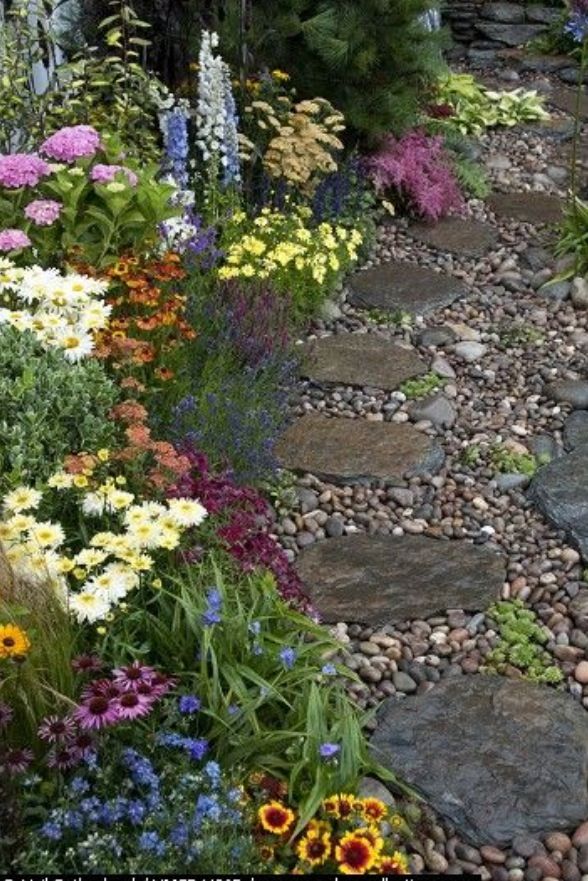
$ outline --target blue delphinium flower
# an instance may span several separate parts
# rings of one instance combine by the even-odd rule
[[[293,648],[289,647],[285,647],[280,651],[279,656],[285,669],[288,670],[292,669],[296,661],[297,657],[297,652]]]
[[[89,782],[85,778],[81,777],[75,777],[68,786],[72,794],[81,795],[87,792],[90,786]]]
[[[146,812],[146,807],[144,803],[137,799],[135,799],[128,802],[127,809],[127,816],[130,822],[134,825],[139,825],[144,819]]]
[[[210,761],[206,763],[203,769],[204,773],[208,778],[214,789],[220,784],[221,776],[221,770],[220,765],[214,761]]]
[[[185,750],[187,751],[191,758],[198,761],[202,759],[207,752],[209,747],[208,741],[204,739],[198,739],[186,738],[183,745]]]
[[[319,750],[320,757],[328,760],[333,758],[338,755],[341,749],[340,745],[333,743],[325,742],[320,745]]]
[[[188,176],[187,165],[189,152],[188,131],[188,118],[184,109],[175,106],[172,110],[166,112],[162,119],[162,127],[165,149],[164,168],[173,178],[176,183],[182,190],[188,186]]]
[[[201,700],[197,697],[193,695],[184,695],[179,698],[178,705],[180,712],[185,715],[190,715],[199,711],[201,707]]]

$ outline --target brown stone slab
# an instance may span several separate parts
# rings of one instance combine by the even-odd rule
[[[298,419],[287,429],[276,445],[276,454],[283,467],[298,472],[311,473],[322,479],[342,484],[381,480],[393,485],[402,484],[404,476],[436,472],[445,460],[441,447],[426,435],[407,424],[368,421],[364,419],[330,418],[317,414],[309,414]]]
[[[373,334],[362,334],[344,333],[313,340],[304,346],[301,373],[314,381],[347,385],[366,386],[387,390],[395,390],[406,380],[427,372],[426,364],[413,349],[404,348]]]
[[[466,256],[481,256],[496,244],[498,236],[497,231],[492,227],[476,220],[453,217],[448,217],[433,225],[415,224],[409,227],[408,231],[413,238],[432,246],[439,250]]]
[[[352,304],[361,308],[375,308],[392,313],[405,312],[415,315],[424,314],[449,306],[454,300],[467,295],[468,289],[461,281],[449,275],[411,264],[388,262],[356,273],[349,279],[350,293],[349,299]]]

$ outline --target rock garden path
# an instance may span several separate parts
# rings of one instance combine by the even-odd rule
[[[560,218],[567,180],[570,127],[559,85],[522,66],[498,70],[503,80],[530,79],[545,92],[555,114],[550,124],[483,135],[477,149],[490,174],[495,192],[486,202],[470,201],[465,215],[428,227],[398,219],[380,228],[373,258],[350,280],[339,304],[331,304],[301,346],[301,376],[289,426],[277,445],[281,463],[297,474],[295,505],[277,510],[276,534],[294,561],[319,612],[342,642],[341,657],[361,679],[350,687],[361,706],[378,706],[371,744],[375,756],[423,795],[431,810],[427,834],[412,847],[412,872],[474,872],[493,881],[538,881],[542,878],[588,879],[588,589],[581,577],[588,556],[588,283],[546,283],[563,267],[552,258],[553,224]],[[561,687],[532,684],[511,666],[501,675],[486,675],[481,668],[500,637],[487,610],[498,598],[518,598],[534,611],[547,636],[546,649],[564,675]]]

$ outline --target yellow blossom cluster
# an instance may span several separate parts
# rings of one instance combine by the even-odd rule
[[[315,285],[322,285],[332,277],[337,275],[357,259],[357,250],[363,241],[360,231],[324,222],[316,227],[308,225],[311,211],[300,207],[284,214],[266,209],[251,223],[243,213],[233,216],[232,240],[224,244],[226,251],[226,263],[218,271],[220,279],[243,278],[270,279],[287,287],[290,282],[296,284],[296,277],[305,278]]]
[[[95,344],[95,334],[107,326],[111,307],[103,301],[108,283],[75,273],[62,275],[58,270],[33,266],[25,269],[19,268],[7,258],[0,258],[0,324],[7,323],[19,329],[31,331],[44,347],[61,349],[68,360],[74,362],[91,354]]]
[[[273,105],[267,101],[256,100],[246,107],[245,113],[256,119],[257,128],[267,133],[267,143],[262,150],[263,166],[271,178],[284,180],[308,196],[312,195],[321,177],[335,171],[337,167],[335,155],[344,147],[337,134],[345,130],[344,117],[325,99],[305,100],[292,105],[290,97],[282,95],[276,98]],[[241,144],[244,157],[251,160],[256,152],[251,140],[243,137]]]
[[[0,522],[0,541],[5,556],[17,579],[32,588],[49,583],[64,605],[79,622],[95,622],[106,618],[128,593],[140,584],[141,574],[152,570],[155,562],[152,552],[172,550],[178,546],[184,530],[201,524],[207,513],[199,501],[185,498],[171,499],[164,504],[153,501],[135,502],[134,494],[120,490],[115,481],[107,481],[95,490],[80,493],[81,512],[87,516],[111,515],[117,531],[107,530],[93,534],[82,549],[72,554],[63,549],[68,542],[63,525],[52,521],[37,519],[31,512],[37,510],[43,501],[43,493],[31,487],[20,486],[5,495],[2,501],[2,518]],[[58,489],[79,488],[81,475],[60,472],[49,479],[49,486]]]

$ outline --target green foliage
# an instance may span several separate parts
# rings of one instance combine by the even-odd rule
[[[67,705],[74,695],[74,681],[70,663],[73,652],[74,632],[68,614],[57,600],[52,589],[40,585],[26,586],[14,581],[0,566],[3,584],[0,593],[0,624],[14,624],[26,633],[31,643],[30,652],[19,662],[0,659],[0,699],[12,708],[14,716],[8,732],[2,735],[11,746],[24,748],[34,744],[38,746],[37,729],[43,718],[55,711],[56,702]]]
[[[574,258],[574,264],[557,278],[569,278],[576,275],[583,276],[588,275],[588,202],[576,198],[570,202],[566,208],[564,219],[561,228],[560,236],[555,249],[556,256],[561,257],[570,256]]]
[[[453,115],[443,120],[437,120],[438,125],[455,129],[464,134],[480,134],[487,128],[499,126],[511,127],[519,123],[531,121],[550,119],[543,106],[543,99],[535,91],[519,89],[507,91],[491,91],[476,82],[472,75],[451,73],[445,76],[439,81],[436,99],[438,103],[451,105],[455,111]]]
[[[497,445],[491,449],[491,460],[493,464],[499,472],[508,473],[519,473],[531,477],[537,469],[539,463],[536,457],[530,453],[521,453],[513,452],[500,445]]]
[[[463,451],[460,456],[461,461],[468,467],[474,468],[480,461],[482,453],[479,445],[475,444],[469,444]]]
[[[521,670],[526,678],[538,683],[559,684],[563,679],[563,674],[559,667],[553,664],[551,655],[542,647],[548,641],[545,632],[537,622],[537,615],[526,608],[520,599],[497,602],[488,611],[488,615],[496,622],[500,635],[500,641],[486,659],[489,668],[499,672],[504,672],[506,665],[512,665]]]
[[[423,94],[432,83],[442,65],[439,34],[427,31],[418,18],[431,6],[427,0],[365,0],[361,3],[336,0],[257,0],[250,7],[251,26],[246,35],[248,48],[257,67],[281,68],[291,74],[293,83],[302,97],[324,96],[344,113],[348,126],[372,142],[390,131],[398,132],[415,124]],[[240,64],[242,58],[239,27],[240,0],[228,0],[226,17],[220,25],[222,45],[228,48],[235,63]]]
[[[220,556],[216,564],[209,558],[166,579],[165,585],[143,604],[118,617],[110,628],[105,648],[114,658],[128,654],[127,646],[143,646],[152,664],[168,666],[202,702],[201,714],[207,720],[201,734],[209,738],[215,751],[225,765],[265,771],[289,779],[290,798],[301,805],[301,821],[310,819],[327,792],[346,791],[371,764],[362,732],[362,717],[349,701],[342,680],[355,677],[342,666],[336,678],[320,672],[327,658],[333,655],[339,646],[323,628],[285,604],[278,596],[271,575],[259,573],[248,576],[238,574],[230,563]],[[221,596],[219,622],[208,626],[205,616],[211,584],[215,586]],[[338,764],[325,763],[319,756],[319,745],[325,741],[342,745]]]
[[[159,157],[160,139],[158,115],[162,108],[170,103],[170,94],[160,81],[145,71],[142,62],[150,43],[140,35],[149,25],[140,19],[126,0],[111,0],[109,14],[97,27],[101,48],[85,46],[81,51],[73,51],[68,62],[54,66],[48,88],[39,96],[33,86],[31,67],[34,62],[55,61],[57,45],[63,42],[56,32],[53,12],[57,0],[33,0],[38,29],[32,30],[29,14],[31,3],[18,0],[9,14],[7,25],[0,32],[0,153],[27,148],[62,126],[84,123],[117,133],[128,154],[148,163]]]
[[[5,325],[0,328],[0,398],[2,405],[0,416],[0,474],[5,485],[42,480],[58,468],[66,454],[109,447],[114,435],[114,427],[107,414],[118,398],[117,388],[107,376],[102,366],[94,359],[71,365],[56,348],[45,352],[29,331],[22,332]]]
[[[576,54],[578,49],[578,45],[574,40],[572,36],[564,31],[564,25],[568,18],[568,11],[562,9],[561,15],[559,19],[549,24],[546,30],[539,35],[526,46],[529,52],[543,55],[547,54],[560,55],[566,54],[571,55]]]
[[[508,322],[496,328],[502,345],[509,347],[525,346],[539,344],[544,342],[544,336],[538,328],[520,323],[511,323]]]
[[[464,157],[454,154],[453,159],[454,169],[456,176],[461,188],[472,197],[483,200],[490,194],[491,190],[487,175],[483,167],[478,163]]]
[[[400,391],[409,399],[416,399],[424,397],[439,388],[443,383],[443,379],[434,373],[428,373],[423,376],[405,381],[400,387]]]
[[[124,160],[121,142],[116,137],[102,136],[103,149],[90,158],[79,160],[73,165],[57,164],[57,170],[40,181],[36,187],[0,190],[0,227],[25,229],[37,252],[39,264],[52,266],[64,262],[72,255],[99,269],[112,263],[126,250],[138,255],[152,249],[157,241],[159,223],[178,214],[180,209],[171,206],[170,199],[175,190],[174,186],[157,181],[158,165],[140,166],[136,162]],[[62,207],[58,219],[50,225],[37,225],[25,218],[23,211],[28,203],[39,198],[55,200]],[[119,171],[111,182],[93,182],[90,175],[94,164],[119,164],[123,161],[130,174],[136,175],[136,181],[130,181],[127,172]]]

